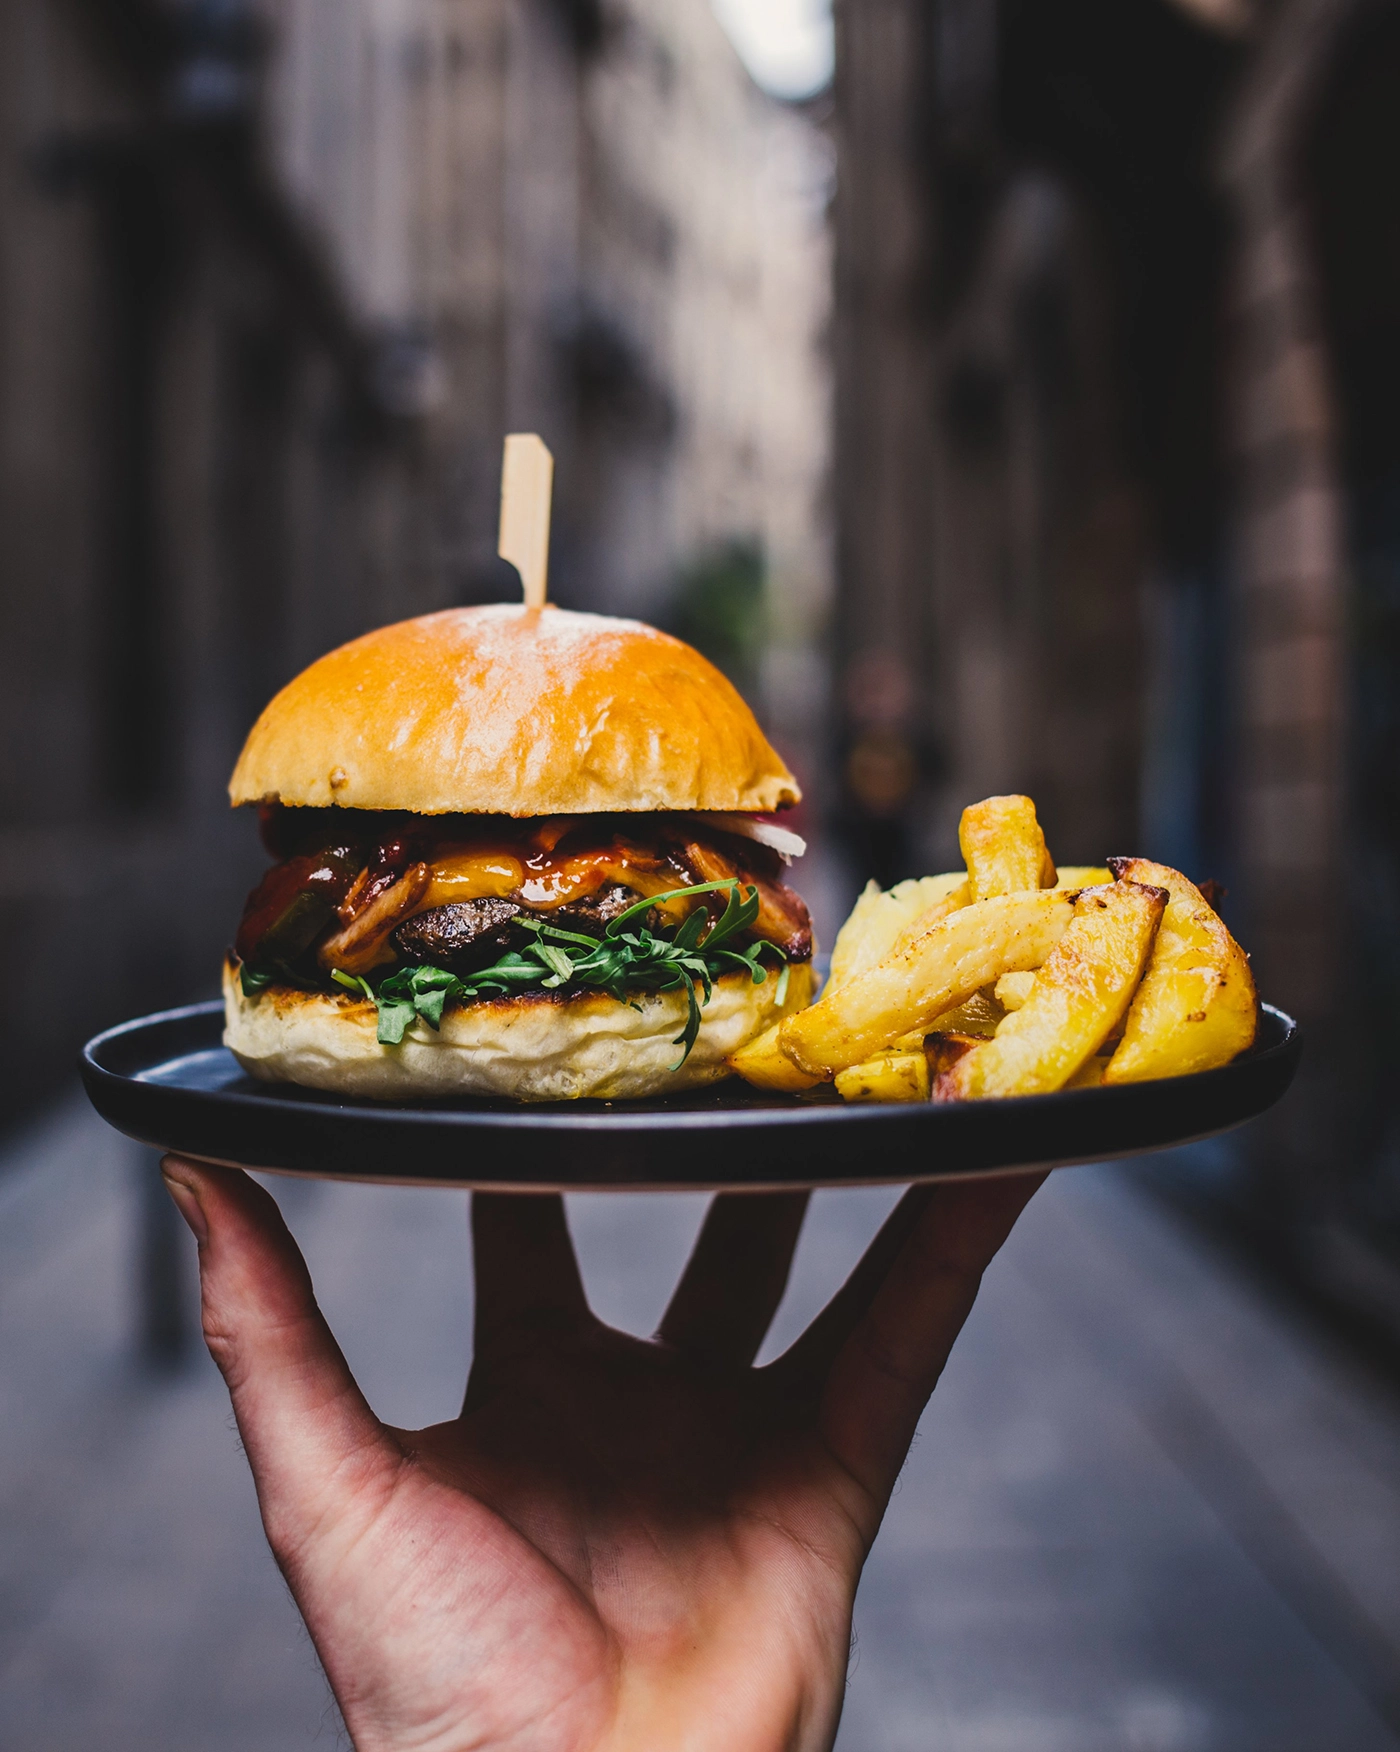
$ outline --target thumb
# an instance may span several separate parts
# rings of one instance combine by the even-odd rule
[[[238,1427],[255,1478],[266,1531],[279,1560],[292,1560],[304,1534],[358,1491],[391,1474],[401,1456],[398,1448],[368,1407],[315,1301],[308,1270],[273,1198],[241,1171],[191,1163],[169,1155],[160,1164],[165,1185],[198,1241],[204,1337],[229,1389]]]

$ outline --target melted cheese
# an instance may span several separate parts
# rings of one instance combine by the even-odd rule
[[[642,895],[657,894],[682,886],[684,879],[669,867],[654,868],[660,861],[654,854],[638,851],[633,859],[625,845],[615,845],[557,858],[544,849],[523,860],[511,851],[477,848],[460,852],[441,852],[431,863],[431,882],[416,911],[486,897],[513,898],[532,908],[550,909],[579,901],[611,883],[621,883]]]
[[[556,860],[544,857],[532,857],[517,897],[529,906],[547,908],[557,907],[590,895],[603,885],[618,862],[614,852],[608,850],[591,852]]]
[[[632,862],[623,850],[615,847],[604,851],[588,853],[546,864],[533,858],[518,897],[532,907],[549,908],[564,905],[592,894],[606,885],[621,884],[642,895],[660,894],[684,885],[684,879],[671,868],[647,869]],[[655,858],[647,857],[645,862],[655,864]]]
[[[473,851],[434,859],[430,869],[430,884],[417,911],[426,910],[447,904],[485,897],[513,896],[521,886],[525,873],[521,861],[508,853],[493,851]]]

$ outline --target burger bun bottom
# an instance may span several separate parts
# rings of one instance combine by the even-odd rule
[[[730,1075],[724,1060],[777,1019],[810,1003],[815,985],[811,964],[792,964],[784,1003],[776,1004],[778,974],[771,968],[761,986],[737,970],[715,981],[695,1045],[679,1070],[676,1039],[686,1024],[687,1004],[684,992],[637,993],[631,1006],[597,992],[564,998],[541,994],[485,1001],[447,1011],[438,1032],[417,1020],[397,1047],[378,1044],[376,1008],[365,999],[275,986],[245,997],[234,962],[224,969],[225,1043],[246,1072],[260,1080],[378,1099],[484,1096],[534,1103],[588,1098],[633,1099],[693,1089]]]

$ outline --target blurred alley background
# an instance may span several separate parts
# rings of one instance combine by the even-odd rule
[[[700,645],[744,688],[808,791],[797,823],[814,847],[799,876],[827,945],[859,884],[951,867],[961,806],[993,791],[1028,790],[1064,862],[1135,850],[1220,881],[1266,998],[1301,1016],[1309,1043],[1298,1088],[1264,1123],[1162,1162],[1057,1176],[989,1286],[863,1593],[844,1752],[1327,1752],[1400,1746],[1400,709],[1400,4],[1395,0],[835,0],[453,0],[1,0],[0,27],[0,877],[10,941],[0,1039],[0,1742],[10,1748],[278,1748],[337,1738],[332,1709],[256,1531],[248,1485],[192,1321],[189,1250],[141,1152],[104,1133],[73,1095],[81,1040],[124,1016],[204,996],[262,855],[223,790],[242,738],[267,697],[316,655],[375,624],[519,589],[494,552],[502,434],[538,429],[557,459],[551,595],[565,605],[652,619]],[[464,1366],[467,1288],[440,1195],[297,1187],[287,1208],[388,1416],[444,1416]],[[599,1303],[644,1326],[699,1212],[684,1200],[592,1200],[575,1209]],[[868,1199],[818,1200],[787,1323],[879,1221]]]

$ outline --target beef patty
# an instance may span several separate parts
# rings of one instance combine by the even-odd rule
[[[392,943],[403,962],[436,966],[462,977],[490,965],[509,949],[521,947],[534,935],[517,922],[526,915],[566,930],[600,937],[606,925],[640,898],[623,885],[613,885],[576,902],[553,909],[530,909],[508,899],[486,897],[443,905],[412,916],[392,933]]]

